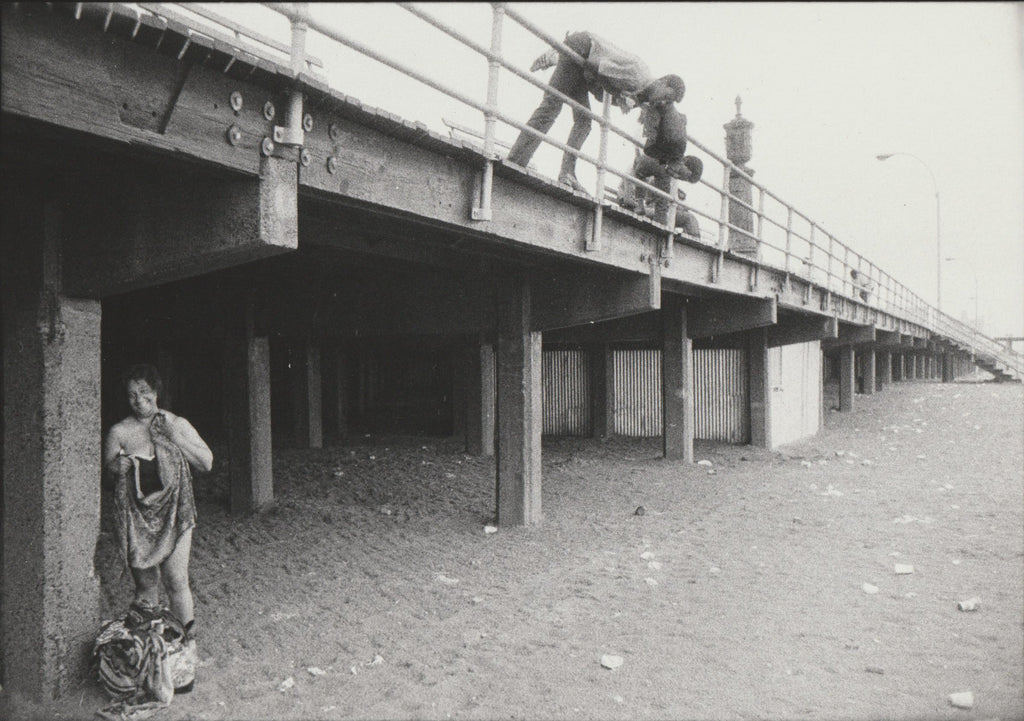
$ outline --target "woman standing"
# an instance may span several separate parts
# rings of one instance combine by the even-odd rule
[[[112,426],[106,437],[103,453],[104,469],[114,477],[117,527],[122,554],[134,578],[136,589],[135,600],[155,607],[158,603],[161,578],[169,598],[170,611],[182,622],[189,636],[194,618],[194,608],[188,573],[192,533],[196,518],[191,469],[210,472],[214,455],[193,426],[184,418],[162,409],[157,405],[163,382],[152,365],[135,365],[122,378],[131,414]]]

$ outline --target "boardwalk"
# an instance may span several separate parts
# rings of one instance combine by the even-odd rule
[[[662,460],[655,440],[556,441],[545,444],[545,524],[485,534],[493,503],[493,461],[465,456],[451,443],[428,438],[366,439],[317,451],[283,451],[274,456],[281,483],[278,510],[255,519],[231,520],[220,476],[200,481],[201,525],[196,536],[193,570],[203,663],[195,693],[177,698],[163,719],[594,718],[963,718],[947,695],[971,689],[977,718],[1021,719],[1024,511],[1022,504],[1024,391],[1020,385],[901,383],[885,394],[866,397],[854,414],[829,413],[821,435],[773,453],[747,447],[698,445],[697,456],[712,466]],[[108,603],[118,608],[128,588],[101,562]],[[104,699],[87,688],[70,696],[76,711],[87,716]],[[976,595],[983,603],[978,613],[959,612],[956,602]],[[625,659],[617,670],[601,668],[604,653]],[[912,575],[895,575],[895,564],[913,565]]]

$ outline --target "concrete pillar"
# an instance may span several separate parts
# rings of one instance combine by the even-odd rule
[[[941,362],[941,370],[942,374],[941,381],[947,383],[955,381],[955,360],[952,354],[944,354],[940,356]]]
[[[917,379],[917,374],[918,360],[916,354],[911,353],[908,358],[907,367],[907,378],[912,381]]]
[[[745,165],[752,157],[751,132],[754,124],[741,116],[741,97],[736,97],[736,115],[733,120],[723,126],[726,131],[726,154],[728,159],[748,176],[753,176],[754,171]],[[739,202],[729,201],[729,222],[734,228],[729,229],[729,247],[732,251],[756,258],[759,250],[757,239],[753,234],[754,226],[754,213]],[[752,206],[753,200],[752,186],[750,181],[735,170],[730,169],[729,182],[729,192],[732,197],[748,206]]]
[[[892,384],[893,380],[893,356],[892,352],[888,350],[883,350],[880,355],[880,366],[879,389]]]
[[[43,206],[28,197],[7,197],[0,248],[0,288],[3,312],[3,424],[2,545],[2,603],[0,607],[0,647],[4,694],[42,704],[65,695],[88,677],[91,646],[99,627],[99,584],[92,567],[99,531],[102,429],[101,424],[101,305],[98,301],[68,298],[62,294],[60,251],[64,231],[58,204]]]
[[[293,406],[293,422],[295,443],[300,448],[322,448],[322,395],[321,356],[319,344],[308,337],[298,342],[292,349],[291,357],[293,366],[290,377]]]
[[[771,399],[772,395],[769,368],[769,351],[767,343],[767,329],[760,329],[752,332],[748,348],[749,392],[750,414],[750,445],[758,447],[771,448]]]
[[[601,343],[590,346],[590,388],[592,408],[592,436],[599,439],[605,439],[613,435],[614,429],[614,371],[613,352],[608,343]]]
[[[894,369],[894,381],[903,381],[906,377],[905,354],[902,353],[897,354],[896,363]]]
[[[230,475],[230,508],[233,515],[243,515],[266,508],[273,500],[270,346],[268,336],[255,336],[255,293],[240,290],[236,297],[237,306],[227,325],[224,383],[228,418],[228,448]]]
[[[687,335],[687,318],[685,302],[680,296],[666,294],[663,298],[661,311],[662,323],[663,426],[663,454],[666,459],[680,459],[692,464],[694,457],[694,402],[693,379],[692,342]]]
[[[854,408],[855,380],[855,351],[853,346],[844,346],[839,349],[840,363],[840,412],[852,412]]]
[[[521,276],[513,275],[500,280],[499,295],[497,367],[498,373],[497,398],[498,439],[496,453],[498,523],[503,526],[530,525],[541,522],[542,352],[542,334],[531,329],[531,289],[528,281]]]
[[[863,356],[863,393],[866,395],[873,395],[876,389],[876,356],[875,349],[870,346],[866,346],[861,352]]]
[[[493,456],[495,452],[494,438],[495,434],[495,356],[493,344],[480,339],[473,342],[468,350],[467,356],[466,389],[466,452],[471,455],[486,456]]]
[[[335,347],[332,356],[335,374],[334,394],[333,396],[336,408],[336,434],[339,441],[348,437],[348,423],[349,419],[348,408],[348,368],[345,351],[340,341]]]

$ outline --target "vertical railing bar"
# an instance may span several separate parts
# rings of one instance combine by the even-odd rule
[[[786,205],[785,208],[785,281],[786,285],[790,284],[791,260],[793,256],[793,206]]]
[[[607,168],[608,130],[610,123],[611,93],[603,92],[602,115],[600,123],[598,162],[596,170],[594,220],[590,239],[586,246],[587,251],[597,251],[601,249],[602,239],[606,166]]]
[[[679,200],[678,199],[678,180],[670,175],[669,186],[670,203],[667,209],[667,214],[666,223],[668,227],[663,255],[663,257],[670,259],[674,257],[674,242]]]
[[[763,235],[764,205],[765,195],[764,190],[758,187],[758,199],[757,222],[757,227],[756,231],[758,244],[759,249],[764,240]],[[762,256],[758,250],[758,260]]]
[[[719,249],[718,263],[721,263],[728,241],[728,224],[730,196],[729,187],[730,173],[730,169],[729,165],[723,165],[723,180],[721,196],[721,216],[719,224],[719,236],[718,251]]]
[[[481,178],[479,204],[471,210],[471,216],[473,220],[489,221],[493,218],[492,203],[493,175],[495,154],[496,113],[498,98],[498,90],[502,37],[502,22],[505,10],[504,4],[496,3],[492,5],[491,44],[491,55],[488,60],[487,98],[484,113],[484,142],[483,153],[485,157]]]

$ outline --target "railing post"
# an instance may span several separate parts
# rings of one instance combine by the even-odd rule
[[[833,291],[833,284],[834,274],[833,270],[834,250],[834,238],[828,233],[828,254],[827,273],[828,287],[829,291]]]
[[[719,223],[719,231],[718,254],[714,268],[712,281],[717,282],[718,276],[724,257],[724,253],[729,241],[730,194],[730,185],[731,171],[729,163],[723,164],[723,175],[721,199],[721,215]]]
[[[502,23],[506,8],[500,3],[493,3],[492,8],[491,49],[492,55],[489,59],[486,110],[484,114],[484,145],[483,152],[486,159],[482,171],[479,202],[471,211],[471,218],[475,220],[488,221],[492,219],[491,199],[492,195],[496,119],[494,112],[497,106],[498,82],[499,78],[502,32]]]
[[[670,175],[668,191],[671,197],[667,212],[666,222],[668,226],[668,230],[666,238],[666,244],[662,254],[664,258],[674,258],[674,243],[676,226],[676,222],[678,211],[678,180]]]
[[[790,278],[791,268],[791,251],[792,229],[792,220],[793,216],[792,207],[787,206],[787,223],[786,228],[785,251],[784,267],[785,273],[785,288],[788,293],[791,286]],[[762,201],[762,212],[763,210],[763,199]]]
[[[602,118],[600,125],[598,164],[596,170],[596,181],[595,194],[596,204],[594,212],[594,219],[591,237],[586,245],[586,251],[597,251],[601,249],[605,184],[608,141],[608,126],[610,119],[611,95],[607,92],[603,92]]]
[[[757,238],[757,246],[756,259],[760,260],[762,256],[761,249],[763,241],[764,200],[765,194],[763,188],[757,185],[759,199],[758,204],[758,214],[756,230]]]
[[[273,143],[298,147],[304,146],[303,94],[296,78],[296,87],[291,91],[285,117],[285,125],[273,127]],[[309,3],[294,3],[294,12],[289,15],[291,31],[290,67],[296,75],[304,72],[306,53],[305,49],[309,18]]]

